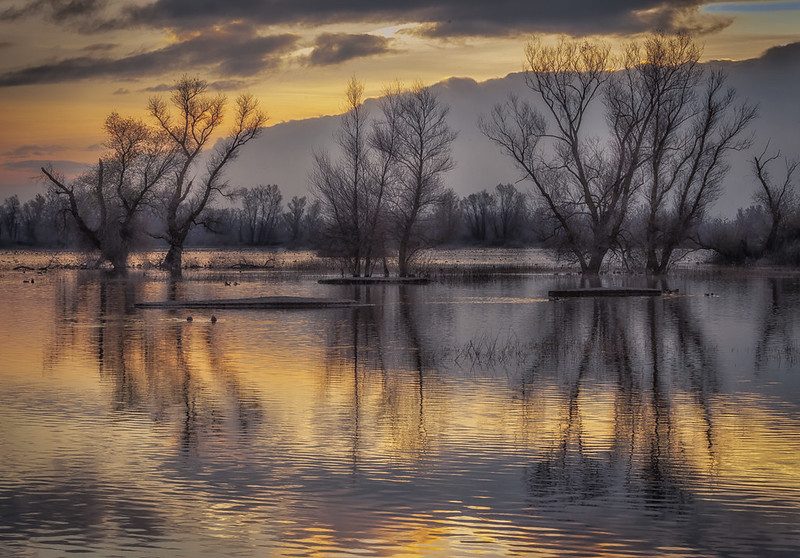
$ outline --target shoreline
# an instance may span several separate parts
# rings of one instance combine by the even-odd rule
[[[505,276],[538,274],[555,275],[581,275],[578,267],[559,260],[554,251],[544,248],[441,247],[424,251],[415,267],[418,278],[473,276]],[[183,268],[187,273],[192,271],[302,273],[321,275],[324,281],[334,281],[341,278],[340,267],[336,259],[320,257],[310,250],[265,249],[250,247],[240,249],[204,247],[193,247],[185,251]],[[108,265],[98,265],[96,256],[87,251],[67,249],[33,248],[0,248],[0,272],[40,273],[58,270],[108,271]],[[720,264],[699,260],[677,263],[666,275],[652,277],[656,279],[676,275],[743,275],[762,274],[791,276],[800,275],[800,268],[796,267],[757,263],[739,266]],[[130,272],[163,272],[157,264],[165,250],[147,250],[131,252]],[[612,265],[601,272],[599,276],[648,276],[643,270],[629,271]]]

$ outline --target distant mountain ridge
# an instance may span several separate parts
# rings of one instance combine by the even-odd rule
[[[514,167],[478,130],[477,123],[480,115],[488,112],[494,104],[504,100],[510,92],[533,99],[525,86],[522,74],[516,73],[505,77],[478,82],[470,78],[450,78],[434,85],[444,100],[451,105],[450,124],[460,132],[454,146],[454,156],[458,167],[447,176],[447,185],[462,195],[493,186],[501,182],[515,182],[521,177]],[[770,49],[761,57],[740,62],[714,61],[706,64],[712,67],[721,67],[728,73],[730,85],[736,88],[742,96],[760,104],[760,116],[753,128],[754,140],[752,151],[761,150],[769,138],[772,146],[791,156],[800,157],[800,106],[797,101],[800,84],[800,42]],[[314,150],[333,149],[333,135],[338,124],[338,116],[325,116],[303,120],[292,121],[269,127],[260,138],[247,147],[228,173],[231,183],[239,185],[274,183],[279,185],[287,199],[293,195],[306,195]],[[749,205],[754,185],[749,172],[749,152],[735,154],[725,195],[717,204],[716,211],[725,216],[735,212],[738,207]],[[368,109],[377,112],[377,102],[373,99],[367,102]],[[598,130],[599,119],[595,118],[593,129]]]

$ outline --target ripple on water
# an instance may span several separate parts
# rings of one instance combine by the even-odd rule
[[[16,313],[0,314],[0,423],[0,545],[14,555],[90,552],[109,555],[453,555],[759,555],[800,551],[800,512],[800,379],[795,359],[800,289],[795,279],[683,279],[681,292],[719,292],[714,301],[685,298],[546,302],[540,295],[575,278],[535,276],[442,285],[330,289],[311,280],[281,279],[261,273],[242,274],[237,293],[354,296],[370,305],[316,312],[220,312],[214,325],[202,311],[191,324],[177,311],[132,311],[131,301],[167,297],[167,285],[150,278],[110,281],[95,273],[54,272],[32,292],[13,274],[0,275],[0,298],[4,304],[25,302],[25,321]],[[198,274],[177,287],[181,297],[199,297],[221,292],[219,276]]]

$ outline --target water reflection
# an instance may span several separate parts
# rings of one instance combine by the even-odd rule
[[[754,365],[757,372],[770,366],[770,352],[779,359],[784,359],[794,365],[796,350],[795,344],[797,336],[793,328],[796,318],[796,311],[792,306],[792,299],[796,299],[800,293],[800,287],[797,282],[783,281],[776,278],[766,279],[769,301],[762,306],[763,310],[760,320],[760,327],[761,331],[756,344]]]
[[[0,436],[5,455],[0,462],[0,538],[18,551],[63,551],[71,546],[103,553],[135,553],[138,545],[174,555],[279,553],[470,554],[688,554],[792,552],[799,546],[800,492],[798,398],[793,331],[800,295],[795,281],[757,278],[710,285],[700,278],[681,283],[682,293],[722,292],[718,301],[702,295],[652,299],[543,301],[536,297],[559,278],[521,278],[482,283],[367,288],[345,287],[337,294],[359,298],[363,306],[319,312],[221,312],[216,324],[201,310],[187,323],[185,311],[134,310],[133,302],[144,298],[191,297],[217,289],[218,282],[194,279],[169,284],[143,275],[114,281],[93,272],[55,275],[37,294],[22,293],[13,276],[2,276],[5,300],[26,300],[31,318],[45,332],[35,346],[12,317],[0,321],[5,338],[0,417],[7,426]],[[754,300],[752,314],[732,316],[738,300],[725,294],[743,291]],[[252,292],[266,288],[264,275],[241,279]],[[318,289],[311,281],[295,288]]]

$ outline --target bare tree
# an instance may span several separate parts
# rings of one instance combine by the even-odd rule
[[[243,240],[250,244],[269,244],[275,241],[281,215],[282,203],[282,195],[277,185],[260,185],[252,188],[240,188],[233,193],[233,197],[240,199],[243,206],[239,210],[240,226],[245,230],[241,231],[245,233]]]
[[[47,203],[46,199],[41,193],[37,193],[33,199],[27,201],[22,207],[21,215],[22,227],[25,236],[28,242],[35,245],[39,242],[40,238],[39,232],[40,228],[43,224]]]
[[[518,234],[523,222],[525,215],[525,196],[512,184],[497,184],[496,191],[497,206],[493,225],[496,239],[501,242],[507,242],[511,240]]]
[[[373,178],[369,199],[366,224],[366,233],[369,240],[366,255],[366,267],[365,274],[370,275],[376,259],[381,256],[384,276],[388,276],[389,272],[387,261],[389,226],[389,206],[395,185],[401,176],[398,166],[398,155],[401,144],[401,116],[403,108],[403,88],[398,82],[384,89],[384,95],[380,102],[382,118],[373,122],[369,144],[372,150],[372,162],[371,166]]]
[[[293,196],[287,206],[287,210],[283,215],[288,231],[288,239],[290,243],[295,243],[299,241],[303,232],[302,228],[307,201],[306,197]]]
[[[177,154],[178,162],[165,187],[161,189],[159,209],[164,219],[165,230],[157,236],[167,242],[169,247],[163,264],[174,277],[182,273],[182,255],[186,238],[193,227],[205,224],[204,211],[227,186],[223,176],[225,167],[238,156],[242,147],[258,136],[266,119],[253,95],[242,94],[236,99],[234,121],[227,137],[218,142],[211,155],[206,159],[203,172],[195,173],[202,153],[222,124],[227,102],[223,95],[210,96],[207,82],[198,78],[183,77],[175,85],[169,103],[160,97],[150,98],[149,112],[170,140]]]
[[[321,210],[321,203],[318,199],[314,199],[308,208],[303,219],[302,228],[305,239],[310,245],[316,245],[319,239],[322,222]]]
[[[435,241],[438,243],[447,243],[456,239],[460,232],[462,221],[462,216],[461,201],[458,196],[451,188],[447,188],[441,195],[438,203],[434,211],[433,220],[436,228],[435,235]]]
[[[785,172],[782,179],[776,182],[769,169],[770,165],[781,158],[781,154],[779,150],[772,155],[768,155],[769,144],[759,155],[754,155],[752,162],[752,171],[758,182],[760,188],[754,195],[754,199],[767,211],[770,217],[770,228],[763,246],[763,253],[773,252],[777,246],[779,235],[785,223],[786,216],[791,212],[794,207],[796,200],[795,186],[793,182],[794,175],[800,162],[791,161],[784,156]]]
[[[756,113],[756,108],[748,103],[737,104],[735,90],[725,87],[726,77],[721,71],[710,72],[704,79],[705,70],[698,64],[700,50],[687,36],[669,37],[656,36],[646,40],[641,47],[646,63],[639,66],[642,85],[653,100],[655,112],[648,124],[648,164],[644,166],[646,221],[645,245],[647,272],[658,274],[666,272],[674,260],[675,250],[689,241],[710,205],[719,197],[728,168],[726,157],[729,152],[743,149],[749,145],[749,139],[741,137]]]
[[[366,110],[363,106],[363,85],[353,77],[348,84],[346,91],[346,112],[341,118],[336,140],[342,156],[335,162],[325,153],[315,153],[315,166],[311,176],[311,187],[321,202],[330,247],[347,261],[350,272],[355,277],[360,276],[363,270],[364,244],[363,220],[365,209],[366,194],[372,177],[369,166],[367,120]]]
[[[608,252],[617,247],[634,197],[641,184],[641,167],[649,160],[646,142],[649,127],[660,101],[661,92],[646,88],[648,60],[641,58],[648,50],[635,43],[627,46],[619,59],[612,59],[609,47],[601,43],[563,39],[555,45],[545,45],[538,41],[529,42],[526,51],[526,85],[545,106],[544,113],[513,96],[504,104],[498,105],[479,123],[483,133],[503,150],[534,185],[534,190],[552,216],[565,249],[577,260],[583,273],[597,274]],[[608,131],[603,138],[586,137],[585,126],[591,110],[601,100],[603,105]],[[617,72],[609,71],[614,66],[621,67]]]
[[[385,218],[389,184],[394,178],[398,131],[399,98],[396,89],[389,89],[381,103],[381,109],[384,119],[375,121],[369,127],[369,116],[363,104],[363,85],[354,78],[348,84],[346,92],[347,111],[341,118],[340,126],[336,136],[340,157],[334,161],[325,153],[315,155],[315,166],[311,176],[311,186],[321,203],[329,253],[343,257],[352,276],[371,275],[377,256],[385,256]]]
[[[126,270],[128,257],[136,229],[136,220],[167,173],[173,168],[174,154],[165,136],[136,118],[125,118],[114,112],[106,120],[105,125],[107,153],[94,168],[70,183],[50,166],[41,169],[53,192],[65,200],[66,209],[82,235],[119,273]]]
[[[451,154],[451,146],[457,135],[447,124],[448,106],[443,104],[431,88],[418,85],[402,95],[398,123],[398,147],[396,157],[399,179],[392,183],[392,210],[398,242],[398,272],[401,277],[409,275],[409,265],[416,252],[425,244],[426,240],[422,225],[430,212],[437,205],[443,186],[443,175],[455,167]]]
[[[19,227],[21,235],[20,240],[32,245],[67,245],[69,228],[64,226],[65,218],[65,207],[64,200],[56,193],[49,189],[45,194],[39,193],[22,205],[20,211]],[[0,205],[0,224],[5,210]]]
[[[645,210],[645,246],[647,271],[655,272],[660,265],[658,252],[661,242],[660,236],[664,227],[664,213],[675,184],[676,174],[670,173],[674,155],[687,140],[686,127],[696,113],[694,102],[696,97],[695,90],[703,71],[699,64],[700,50],[687,35],[671,38],[650,38],[645,43],[648,64],[642,67],[645,79],[643,84],[655,94],[663,90],[661,100],[649,125],[648,141],[651,152],[649,161],[644,170],[647,185],[644,190]]]
[[[468,195],[461,202],[463,213],[471,238],[479,242],[485,242],[488,238],[492,221],[494,220],[494,215],[496,204],[496,197],[485,190]]]
[[[2,228],[5,228],[10,242],[14,242],[17,240],[20,220],[21,205],[17,195],[13,195],[5,199],[2,209]]]

